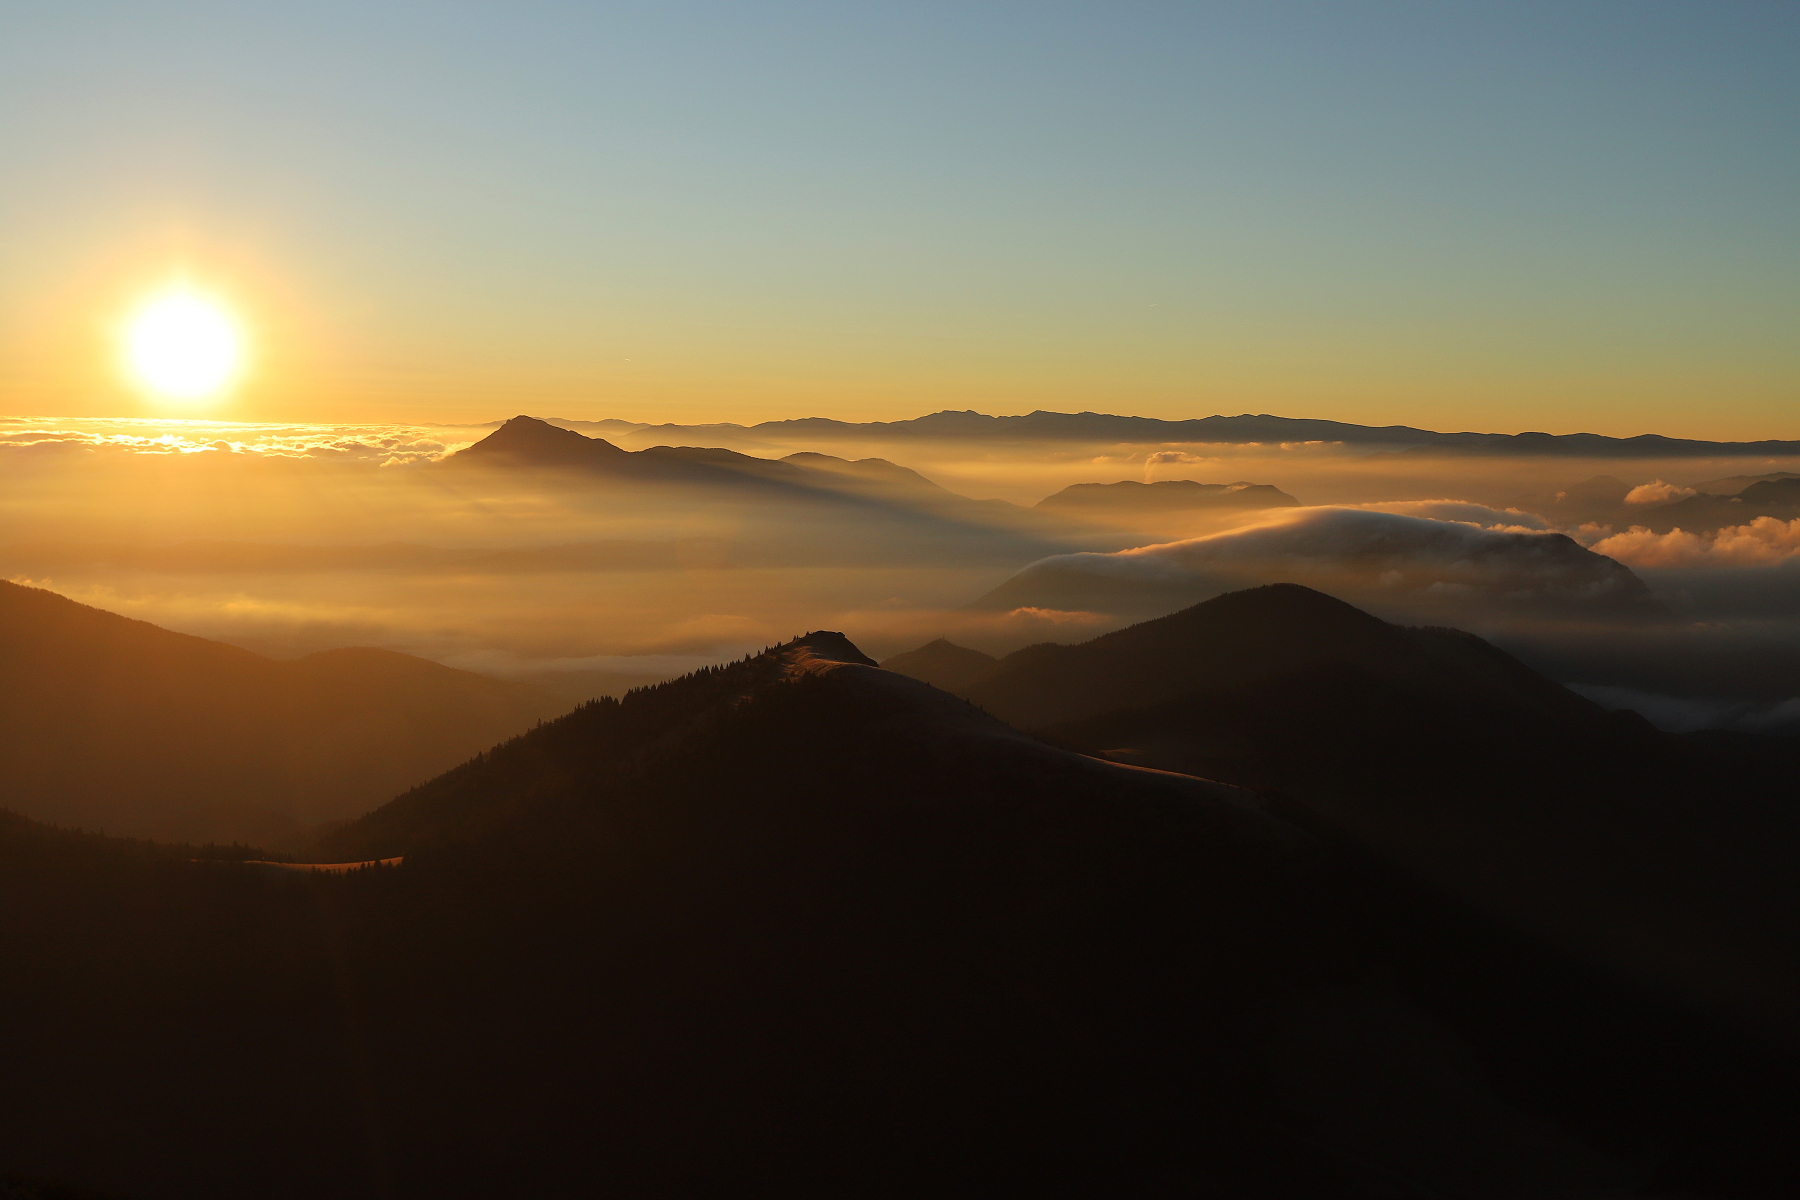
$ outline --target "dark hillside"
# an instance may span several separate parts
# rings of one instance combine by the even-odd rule
[[[1075,646],[1036,646],[999,661],[961,693],[1013,722],[1126,761],[1198,774],[1282,795],[1287,814],[1570,952],[1788,1037],[1800,990],[1800,892],[1785,864],[1800,847],[1800,815],[1752,778],[1625,713],[1610,714],[1533,672],[1479,638],[1455,631],[1395,627],[1304,587],[1277,585],[1233,594]]]
[[[1282,994],[1338,970],[1314,916],[1311,841],[1219,785],[1081,758],[1024,737],[945,694],[870,666],[841,637],[819,635],[775,653],[582,709],[501,746],[334,835],[318,860],[361,859],[361,846],[399,847],[406,865],[341,877],[279,878],[141,845],[9,825],[0,875],[0,956],[39,965],[30,982],[0,995],[0,1020],[35,1032],[0,1101],[0,1162],[141,1196],[615,1194],[910,1194],[951,1177],[977,1191],[1056,1179],[1155,1195],[1199,1181],[1245,1196],[1362,1194],[1293,1128],[1261,1057]]]
[[[527,686],[494,680],[398,653],[370,648],[335,650],[287,663],[88,607],[46,591],[0,582],[0,804],[42,819],[116,832],[197,840],[263,837],[307,822],[356,816],[481,749],[563,709],[556,699]]]
[[[1017,725],[1040,726],[1075,720],[1127,706],[1140,707],[1184,696],[1200,688],[1217,689],[1277,677],[1322,662],[1341,662],[1412,687],[1488,705],[1541,711],[1574,722],[1602,720],[1604,711],[1468,635],[1452,631],[1419,632],[1392,625],[1332,597],[1296,584],[1277,584],[1222,595],[1172,614],[1074,645],[1043,644],[1011,655],[961,689],[968,698]]]
[[[957,645],[942,637],[916,649],[891,657],[880,664],[883,668],[947,690],[954,690],[973,680],[997,661],[993,656],[977,650]]]
[[[0,819],[0,961],[32,964],[0,990],[0,1027],[27,1030],[0,1090],[0,1164],[134,1197],[605,1195],[916,1195],[923,1191],[1320,1198],[1779,1194],[1790,1114],[1784,1065],[1629,984],[1498,927],[1323,830],[1317,840],[1264,813],[1234,788],[1053,750],[933,688],[875,668],[839,635],[818,634],[754,658],[583,708],[491,750],[331,836],[314,862],[406,855],[404,866],[317,877],[234,865],[261,852],[157,847]]]

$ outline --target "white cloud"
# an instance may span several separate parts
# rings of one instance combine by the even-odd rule
[[[0,453],[116,454],[160,457],[227,454],[269,459],[320,459],[394,466],[432,460],[475,440],[479,433],[445,427],[397,425],[337,425],[252,423],[193,420],[57,418],[35,419],[13,419],[0,435]]]
[[[1637,712],[1659,728],[1669,732],[1682,733],[1708,728],[1733,729],[1748,732],[1784,732],[1800,729],[1800,698],[1792,698],[1776,703],[1759,703],[1720,697],[1671,696],[1627,687],[1604,685],[1570,684],[1570,688],[1608,709],[1629,709]]]
[[[1671,484],[1659,479],[1632,488],[1625,497],[1626,503],[1634,505],[1658,504],[1686,498],[1698,494],[1694,488]]]
[[[1752,566],[1774,565],[1800,556],[1800,518],[1788,521],[1764,515],[1745,525],[1728,526],[1711,533],[1692,533],[1677,528],[1661,535],[1639,525],[1593,543],[1593,550],[1635,567]]]
[[[1231,588],[1281,581],[1298,582],[1414,619],[1464,620],[1543,609],[1608,612],[1655,610],[1645,585],[1622,564],[1589,551],[1562,533],[1521,525],[1526,515],[1446,500],[1372,507],[1323,507],[1277,510],[1251,524],[1199,538],[1117,552],[1058,555],[1033,563],[984,599],[984,607],[1038,607],[1123,612],[1173,608]],[[1478,519],[1445,520],[1417,514],[1424,510]],[[1383,506],[1418,511],[1382,512]]]

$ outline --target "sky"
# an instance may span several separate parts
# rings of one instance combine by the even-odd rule
[[[28,3],[0,0],[0,412],[73,416],[173,415],[256,421],[481,421],[513,414],[687,422],[823,416],[889,420],[947,408],[1093,410],[1178,418],[1241,411],[1454,429],[1800,439],[1800,6],[1751,2],[1263,3],[581,3]],[[250,334],[251,371],[226,398],[180,409],[139,395],[118,366],[119,321],[137,300],[178,276],[225,298]]]

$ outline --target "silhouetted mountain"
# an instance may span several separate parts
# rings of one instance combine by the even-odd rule
[[[1248,414],[1172,420],[1084,412],[1071,414],[1040,411],[1014,416],[991,416],[971,411],[948,410],[908,420],[858,423],[819,418],[771,421],[749,426],[718,424],[701,426],[653,425],[630,431],[631,438],[680,438],[698,432],[722,441],[735,437],[774,444],[811,441],[870,442],[889,440],[1157,443],[1236,443],[1331,442],[1382,447],[1410,447],[1410,453],[1460,453],[1494,455],[1641,458],[1786,456],[1800,454],[1800,441],[1713,442],[1648,435],[1620,438],[1591,434],[1437,432],[1405,426],[1370,427],[1335,421]]]
[[[405,845],[406,866],[346,877],[290,879],[0,820],[0,955],[32,954],[33,980],[0,994],[0,1020],[29,1020],[35,1048],[11,1058],[0,1104],[0,1152],[28,1156],[24,1167],[170,1196],[566,1194],[595,1184],[614,1194],[909,1194],[948,1177],[982,1192],[1031,1180],[1114,1180],[1133,1193],[1214,1178],[1247,1196],[1350,1195],[1334,1168],[1290,1129],[1259,1053],[1275,998],[1321,970],[1307,911],[1308,841],[1230,788],[1093,760],[1046,746],[927,686],[875,668],[839,636],[818,634],[751,660],[579,710],[498,748],[332,836],[319,855],[335,861],[349,845]],[[108,985],[68,1012],[97,970]],[[65,1097],[93,1091],[72,1119]],[[46,1052],[82,1028],[81,1046]]]
[[[1704,492],[1676,501],[1651,507],[1633,515],[1632,522],[1662,533],[1678,528],[1691,532],[1709,532],[1726,526],[1746,524],[1763,515],[1789,521],[1800,517],[1800,477],[1757,479],[1732,495],[1721,495]]]
[[[948,690],[954,690],[969,682],[997,661],[993,656],[977,650],[956,645],[942,637],[914,650],[894,656],[881,662],[881,668]]]
[[[405,855],[405,865],[323,877],[231,865],[262,854],[165,848],[55,831],[0,814],[0,961],[31,963],[0,989],[0,1027],[25,1030],[0,1093],[0,1158],[30,1172],[149,1197],[543,1195],[916,1195],[926,1191],[1301,1198],[1628,1194],[1653,1179],[1662,1192],[1746,1198],[1793,1181],[1784,1126],[1793,1113],[1788,1067],[1667,1005],[1501,931],[1334,840],[1310,838],[1229,786],[1087,758],[1022,735],[948,694],[873,666],[839,634],[815,634],[750,659],[580,709],[495,748],[325,839],[320,862]],[[1277,593],[1267,637],[1296,616],[1378,665],[1392,646],[1426,649],[1393,677],[1456,678],[1503,709],[1562,714],[1564,701],[1462,635],[1390,639],[1378,622],[1304,595]],[[1527,880],[1560,860],[1528,852],[1490,864]],[[1577,702],[1567,719],[1606,723]]]
[[[1732,496],[1738,494],[1751,484],[1796,479],[1800,479],[1800,473],[1786,472],[1773,472],[1760,475],[1739,475],[1697,482],[1691,485],[1697,492],[1723,496]]]
[[[1800,453],[1800,441],[1770,439],[1746,442],[1728,442],[1673,438],[1650,434],[1621,438],[1585,433],[1554,435],[1537,432],[1512,434],[1439,434],[1443,440],[1411,448],[1409,454],[1433,453],[1522,457],[1548,456],[1578,458],[1655,459],[1681,458],[1793,456]]]
[[[782,493],[869,494],[888,499],[900,496],[946,502],[975,503],[937,486],[915,472],[880,459],[849,461],[822,454],[802,453],[778,460],[760,458],[724,448],[659,445],[628,452],[601,438],[595,438],[525,415],[505,421],[495,432],[443,460],[449,468],[532,469],[571,470],[629,480],[716,485]]]
[[[1146,483],[1128,480],[1110,484],[1074,484],[1040,501],[1033,507],[1072,515],[1126,512],[1160,512],[1199,509],[1260,509],[1298,506],[1299,501],[1271,485],[1242,482],[1227,484],[1204,484],[1189,480],[1165,480]]]
[[[1720,766],[1631,714],[1609,714],[1470,634],[1393,626],[1318,592],[1291,584],[1235,593],[1074,646],[1036,645],[1004,658],[959,692],[1009,721],[1131,761],[1282,793],[1297,820],[1341,837],[1522,929],[1530,929],[1610,968],[1628,971],[1775,1030],[1793,1019],[1800,976],[1791,948],[1800,918],[1800,894],[1785,863],[1800,846],[1800,813],[1744,789]]]
[[[598,470],[621,470],[647,461],[624,450],[601,438],[590,437],[525,415],[504,421],[495,432],[449,457],[446,461],[461,466],[550,467]]]
[[[195,840],[275,840],[305,823],[356,816],[478,750],[567,707],[544,693],[385,650],[344,648],[285,663],[75,603],[48,591],[0,582],[0,803],[35,817],[116,832]]]
[[[659,445],[632,452],[528,416],[511,418],[493,434],[444,460],[437,468],[454,476],[479,469],[488,477],[523,479],[537,487],[553,478],[560,486],[623,488],[626,495],[664,503],[679,499],[738,505],[742,537],[745,555],[765,562],[782,557],[782,549],[803,549],[813,563],[826,555],[839,565],[931,559],[935,563],[969,560],[1025,562],[1044,553],[1095,540],[1093,530],[999,500],[977,501],[952,493],[911,470],[882,459],[847,460],[808,452],[770,460],[723,448]]]

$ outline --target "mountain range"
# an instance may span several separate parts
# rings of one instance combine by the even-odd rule
[[[1786,942],[1800,920],[1800,894],[1780,862],[1800,841],[1800,820],[1703,744],[1659,733],[1636,715],[1611,713],[1531,670],[1481,639],[1455,630],[1395,626],[1311,589],[1285,583],[1231,594],[1079,644],[1029,646],[966,676],[955,692],[1021,728],[1122,761],[1200,775],[1283,797],[1281,811],[1309,828],[1330,830],[1467,902],[1579,952],[1779,1029],[1794,1016],[1800,969]],[[934,668],[959,648],[935,643],[889,663]]]
[[[638,501],[668,504],[675,497],[695,498],[781,518],[746,534],[745,542],[793,544],[800,517],[806,523],[798,542],[816,553],[825,548],[840,560],[924,557],[938,563],[974,558],[1025,561],[1096,538],[1090,528],[1000,500],[975,500],[953,493],[910,469],[879,458],[849,460],[807,451],[772,460],[717,447],[656,445],[633,451],[536,418],[521,415],[504,422],[490,435],[432,465],[439,478],[455,479],[477,474],[486,481],[624,489]],[[758,545],[755,552],[767,557],[769,545]]]
[[[1175,420],[1093,413],[1055,413],[1041,410],[1014,416],[991,416],[972,411],[947,410],[907,420],[859,423],[820,418],[769,421],[747,426],[729,423],[695,425],[639,424],[618,420],[584,421],[557,419],[556,424],[638,441],[699,439],[781,443],[810,442],[951,441],[1157,443],[1283,443],[1328,442],[1384,448],[1404,448],[1413,453],[1622,458],[1749,457],[1800,455],[1800,441],[1723,442],[1644,435],[1622,438],[1591,434],[1440,432],[1405,426],[1372,427],[1337,421],[1248,414]]]
[[[585,706],[499,744],[320,839],[305,862],[401,862],[341,873],[273,872],[223,854],[69,833],[0,814],[0,961],[32,964],[0,990],[0,1023],[19,1031],[0,1098],[0,1158],[22,1172],[150,1197],[1023,1193],[1310,1198],[1776,1196],[1795,1190],[1794,823],[1779,783],[1793,766],[1779,751],[1668,736],[1576,697],[1467,633],[1393,626],[1319,592],[1284,585],[1236,593],[1077,646],[1035,646],[984,665],[955,695],[874,665],[841,634],[818,632],[735,663]],[[914,662],[979,664],[939,643]]]

